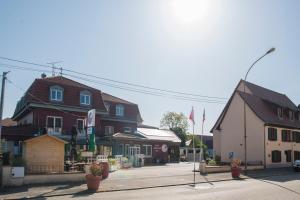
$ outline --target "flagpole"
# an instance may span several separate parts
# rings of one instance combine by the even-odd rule
[[[204,145],[203,140],[203,132],[204,120],[202,120],[202,125],[201,138],[201,147],[200,160],[199,162],[202,162],[203,158],[203,143]]]
[[[193,173],[194,171],[193,177],[194,187],[195,185],[195,147],[194,132],[194,121],[193,123],[193,154],[194,164],[194,168]]]

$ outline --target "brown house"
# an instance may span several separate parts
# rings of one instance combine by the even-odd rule
[[[77,127],[79,132],[77,144],[84,148],[86,141],[85,119],[87,115],[88,110],[92,109],[96,109],[96,141],[99,151],[108,148],[111,153],[110,139],[115,132],[121,132],[132,133],[137,130],[137,124],[142,121],[137,104],[132,103],[102,92],[101,91],[61,76],[54,77],[45,77],[36,79],[29,88],[24,95],[18,102],[14,113],[12,119],[17,122],[17,126],[11,127],[4,127],[3,132],[3,138],[10,141],[15,147],[20,147],[20,141],[36,136],[47,133],[68,141],[70,140],[71,130],[73,126]],[[19,148],[18,152],[22,152]]]
[[[54,136],[67,142],[71,141],[71,133],[72,127],[76,126],[78,131],[77,142],[77,148],[82,149],[87,149],[86,130],[85,123],[88,110],[92,109],[96,109],[96,118],[95,122],[96,136],[97,154],[132,156],[139,154],[144,154],[146,158],[146,163],[159,162],[178,161],[180,140],[173,132],[152,127],[144,127],[136,128],[141,124],[142,120],[137,104],[125,100],[111,95],[59,75],[54,77],[43,77],[35,80],[18,103],[14,113],[12,119],[17,122],[17,126],[7,127],[3,127],[3,137],[8,141],[6,147],[15,154],[20,154],[23,141],[38,136],[46,134]],[[66,156],[68,156],[70,148],[68,144],[65,146]]]

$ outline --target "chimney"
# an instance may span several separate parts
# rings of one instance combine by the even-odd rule
[[[44,73],[42,73],[41,76],[41,78],[44,78],[42,79],[46,78],[46,74]]]

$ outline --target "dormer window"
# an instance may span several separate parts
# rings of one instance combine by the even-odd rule
[[[50,87],[50,100],[53,101],[62,101],[63,99],[63,88],[59,86],[54,86]]]
[[[116,116],[124,116],[124,106],[120,104],[116,105]]]
[[[293,111],[289,111],[289,120],[294,121],[294,112]]]
[[[88,91],[83,91],[81,92],[80,93],[80,104],[83,105],[91,105],[91,93]]]
[[[277,110],[278,117],[281,119],[283,119],[283,108],[282,107],[278,107]]]

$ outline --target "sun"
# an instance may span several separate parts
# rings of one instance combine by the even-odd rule
[[[172,0],[171,3],[172,9],[177,20],[185,24],[191,24],[196,23],[202,20],[208,15],[209,5],[209,1],[207,0]]]

